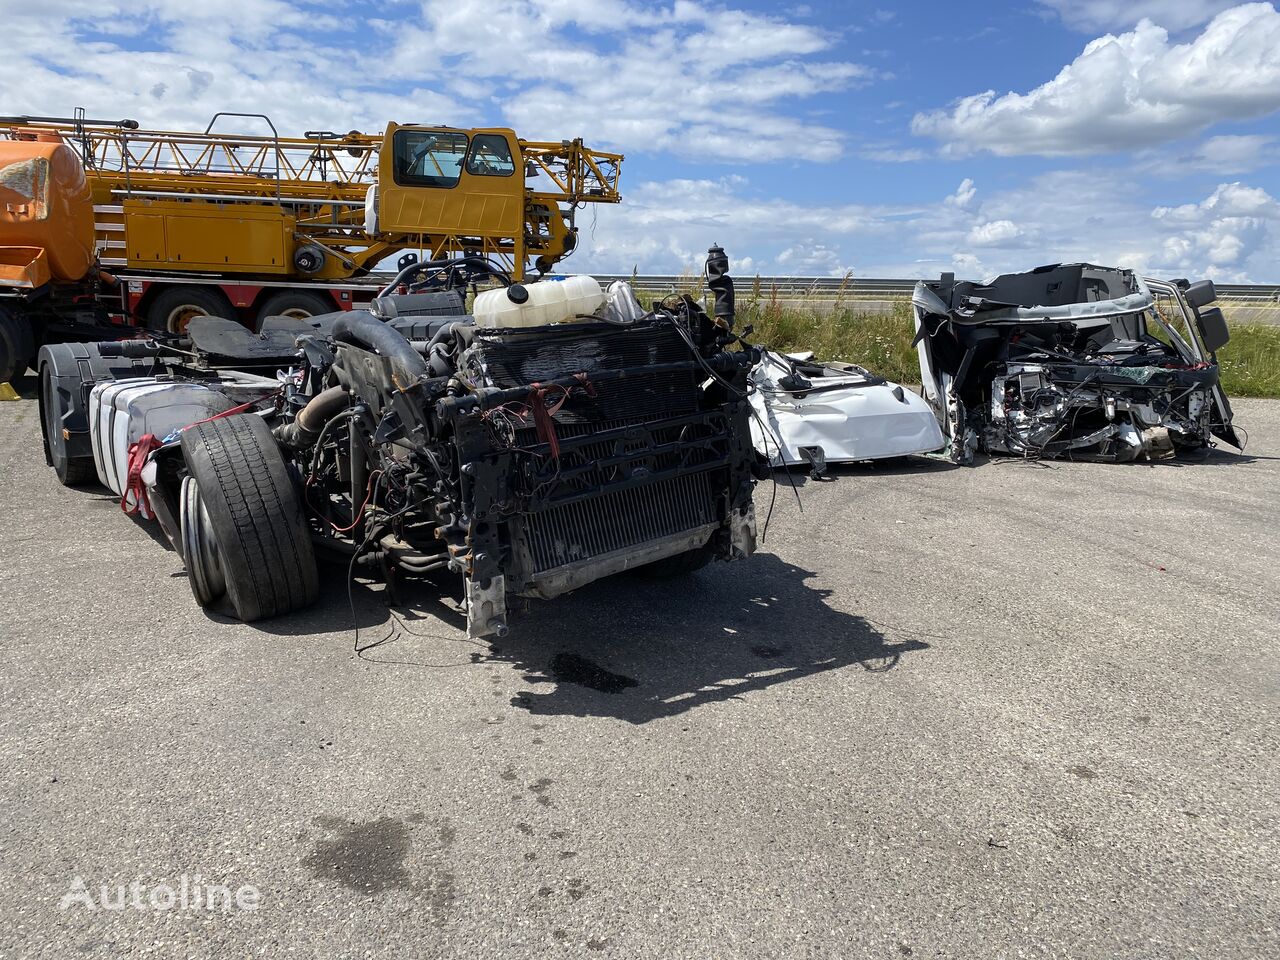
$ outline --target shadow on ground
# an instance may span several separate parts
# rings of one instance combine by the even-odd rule
[[[685,579],[654,584],[626,577],[604,581],[567,598],[534,606],[514,623],[512,636],[494,646],[491,657],[520,669],[530,688],[513,698],[512,705],[538,715],[609,716],[640,724],[826,671],[854,666],[871,671],[893,670],[903,654],[928,648],[923,641],[891,642],[860,617],[834,610],[826,602],[831,592],[808,583],[815,574],[768,554],[758,554],[746,563],[712,566]]]
[[[929,643],[916,639],[890,642],[863,618],[832,609],[826,602],[832,592],[809,583],[817,575],[766,553],[735,564],[717,563],[681,579],[655,583],[627,575],[609,578],[552,601],[517,601],[510,613],[511,634],[502,640],[468,641],[451,580],[402,583],[394,606],[385,590],[362,582],[352,585],[361,660],[377,664],[430,668],[509,663],[529,686],[511,699],[512,707],[532,714],[613,717],[640,724],[827,671],[853,667],[874,673],[895,669],[904,654],[928,649]],[[322,574],[321,601],[314,607],[288,617],[253,624],[264,632],[283,636],[333,632],[335,626],[353,624],[343,569],[330,568]]]
[[[862,618],[834,610],[826,602],[831,592],[808,583],[816,575],[766,553],[733,565],[717,564],[676,582],[650,583],[626,576],[606,580],[559,600],[532,605],[526,614],[513,617],[511,636],[490,646],[489,661],[507,662],[520,672],[530,687],[513,698],[512,705],[536,715],[609,716],[640,724],[826,671],[854,666],[874,672],[893,670],[904,653],[927,649],[928,644],[917,640],[890,642]]]

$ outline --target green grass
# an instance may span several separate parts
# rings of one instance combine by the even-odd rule
[[[858,312],[855,302],[837,305],[831,312],[782,305],[764,300],[739,303],[739,328],[749,323],[755,328],[750,339],[784,353],[811,349],[819,359],[853,362],[896,382],[916,383],[919,379],[917,356],[911,344],[913,333],[910,305],[906,300],[896,303],[891,314]],[[1223,388],[1229,396],[1280,398],[1280,325],[1232,323],[1230,343],[1218,353]]]
[[[750,340],[784,353],[811,350],[818,359],[852,362],[892,381],[914,383],[920,381],[916,349],[911,346],[913,329],[909,302],[895,303],[891,314],[862,312],[851,306],[838,305],[830,313],[794,307],[786,307],[766,302],[741,304],[738,309],[739,327],[749,324],[754,327]]]
[[[1227,396],[1280,398],[1280,325],[1260,324],[1231,324],[1231,340],[1218,354],[1222,384]]]

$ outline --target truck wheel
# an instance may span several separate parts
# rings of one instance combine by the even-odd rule
[[[332,299],[310,291],[295,291],[287,290],[272,295],[265,300],[257,313],[256,321],[258,329],[268,316],[285,316],[304,320],[313,316],[318,316],[335,312],[338,308]]]
[[[184,334],[190,320],[199,316],[211,316],[236,319],[235,312],[226,296],[215,287],[177,286],[162,290],[148,308],[146,316],[146,324],[149,329],[167,332],[173,334]]]
[[[28,319],[8,309],[0,307],[0,383],[9,382],[24,374],[35,353],[35,341],[34,332]]]
[[[190,474],[183,485],[180,508],[181,542],[193,593],[202,606],[213,606],[225,593],[238,619],[247,622],[284,614],[311,605],[318,597],[318,573],[310,533],[297,491],[275,440],[265,422],[257,415],[239,415],[210,421],[185,430],[180,445]]]
[[[41,365],[39,375],[39,405],[46,449],[50,463],[60,483],[68,487],[82,485],[96,477],[96,470],[92,456],[69,456],[63,432],[63,417],[68,411],[70,398],[62,395],[55,386],[52,368],[46,363]]]

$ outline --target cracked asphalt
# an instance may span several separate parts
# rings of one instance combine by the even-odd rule
[[[63,490],[42,463],[34,402],[0,403],[1,682],[0,957],[372,957],[1258,957],[1278,952],[1277,705],[1280,698],[1280,402],[1238,401],[1237,419],[1252,435],[1245,457],[1218,450],[1201,464],[1109,465],[1000,462],[963,470],[932,462],[840,470],[834,482],[802,484],[803,514],[784,485],[760,556],[663,585],[618,578],[518,613],[511,636],[494,646],[466,642],[446,585],[416,585],[392,608],[380,588],[353,587],[359,654],[342,570],[325,572],[322,603],[306,613],[250,627],[199,611],[176,558],[100,489]],[[756,495],[762,520],[771,489]]]

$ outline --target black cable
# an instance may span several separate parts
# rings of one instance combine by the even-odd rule
[[[720,383],[729,391],[748,404],[748,409],[761,429],[762,437],[771,438],[772,434],[754,407],[750,404],[749,393],[741,391],[724,379],[707,363],[693,342],[690,334],[673,316],[669,316],[668,320],[687,345],[695,358],[711,377]],[[773,437],[779,455],[779,459],[797,502],[798,509],[803,514],[803,505],[780,442]],[[775,488],[769,515],[767,515],[761,538],[762,542],[767,538],[768,523],[771,516],[773,502],[776,498],[776,479],[774,479]],[[768,446],[766,438],[766,459],[768,459]]]

